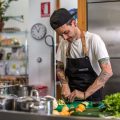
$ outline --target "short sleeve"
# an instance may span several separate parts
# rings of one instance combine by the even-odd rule
[[[97,60],[99,60],[103,58],[109,57],[108,52],[107,50],[104,42],[99,35],[94,34],[93,37],[92,44],[95,56]]]

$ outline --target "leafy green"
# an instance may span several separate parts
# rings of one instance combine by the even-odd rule
[[[105,100],[104,98],[103,102],[105,106],[104,112],[112,113],[113,116],[120,117],[120,93],[116,93],[109,95],[105,96]]]
[[[61,99],[60,99],[57,101],[58,105],[66,105],[64,101]]]

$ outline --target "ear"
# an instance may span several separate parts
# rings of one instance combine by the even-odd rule
[[[76,21],[74,20],[72,20],[71,23],[71,25],[76,27],[77,25]]]

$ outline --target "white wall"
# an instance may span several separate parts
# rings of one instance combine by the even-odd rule
[[[10,7],[8,8],[5,15],[8,16],[18,16],[23,15],[24,17],[24,21],[23,22],[19,22],[15,20],[11,19],[6,22],[5,23],[5,27],[17,27],[21,29],[22,31],[27,30],[28,22],[28,11],[29,13],[28,9],[29,5],[28,7],[29,3],[28,5],[29,1],[30,0],[20,0],[18,1],[14,1],[10,3]]]
[[[68,9],[68,10],[73,8],[77,8],[78,4],[77,5],[78,1],[77,3],[78,0],[60,0],[60,7],[62,7]]]
[[[44,38],[41,40],[36,40],[31,37],[31,33],[30,35],[29,33],[29,39],[28,43],[29,47],[29,84],[33,84],[37,85],[40,84],[47,85],[49,88],[49,94],[53,94],[54,90],[54,83],[55,83],[52,79],[52,70],[54,66],[52,66],[52,59],[54,58],[51,58],[52,52],[52,48],[48,46],[45,44],[45,40]],[[40,0],[34,1],[36,0],[30,0],[29,3],[29,28],[27,29],[31,30],[32,25],[34,25],[36,23],[41,23],[46,26],[47,30],[47,34],[54,35],[54,33],[51,27],[50,26],[49,21],[49,17],[42,17],[41,19],[40,12],[41,14],[40,7],[41,2],[46,2],[50,1],[51,7],[51,13],[52,13],[55,7],[55,0]],[[40,63],[37,62],[38,57],[42,58],[42,62]],[[30,31],[28,32],[30,33]]]

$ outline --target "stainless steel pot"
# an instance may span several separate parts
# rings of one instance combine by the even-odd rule
[[[17,94],[19,97],[24,96],[28,96],[29,94],[29,86],[24,85],[20,85],[19,87],[18,85],[18,93]]]
[[[19,97],[25,96],[29,96],[31,91],[33,88],[33,86],[31,85],[15,85],[8,87],[8,94],[14,94],[18,96]]]
[[[8,85],[0,86],[0,95],[5,94],[13,94],[18,96],[19,97],[25,96],[29,96],[31,92],[31,91],[33,88],[33,86],[31,85],[25,85],[18,84],[14,85]]]
[[[14,104],[16,97],[17,96],[7,95],[0,95],[0,109],[9,110],[14,110]]]
[[[16,100],[16,110],[20,111],[24,111],[29,112],[35,107],[33,106],[39,106],[39,102],[40,98],[39,100],[39,95],[37,90],[32,90],[30,96],[26,96],[20,97]]]
[[[23,96],[25,97],[19,97],[16,101],[16,109],[17,111],[21,111],[30,112],[31,110],[31,106],[35,105],[39,105],[39,101],[38,101],[32,97],[28,96]]]

